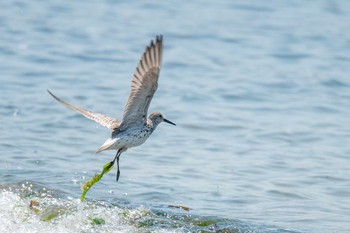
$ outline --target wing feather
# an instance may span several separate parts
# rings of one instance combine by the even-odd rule
[[[65,106],[81,114],[87,118],[96,122],[100,124],[105,127],[106,127],[110,129],[114,129],[120,126],[120,122],[118,120],[108,116],[103,115],[103,114],[93,112],[80,108],[70,104],[67,102],[59,98],[52,93],[48,90],[47,90],[49,94],[59,102]]]
[[[125,126],[138,121],[146,121],[147,112],[151,101],[154,94],[157,89],[158,83],[158,79],[160,71],[162,59],[163,39],[161,35],[157,36],[155,42],[151,41],[150,45],[146,49],[137,66],[131,84],[131,89],[129,97],[124,110],[121,123],[121,127]]]

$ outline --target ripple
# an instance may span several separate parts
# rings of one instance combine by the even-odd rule
[[[289,199],[298,199],[302,200],[303,199],[307,199],[303,196],[295,193],[290,192],[275,190],[268,190],[268,193],[284,198]]]
[[[349,226],[349,139],[350,133],[349,30],[350,14],[346,14],[350,1],[318,1],[313,4],[306,4],[302,1],[235,2],[224,0],[219,2],[209,1],[191,1],[185,4],[169,1],[140,3],[127,1],[0,1],[1,12],[0,80],[0,135],[1,167],[0,184],[13,188],[1,190],[0,227],[9,227],[7,232],[24,232],[30,230],[38,232],[216,232],[287,232],[292,229],[308,232],[348,232]],[[60,96],[79,106],[119,118],[130,90],[130,81],[140,54],[156,33],[162,33],[165,39],[164,58],[158,89],[150,106],[150,111],[160,111],[179,125],[172,127],[161,124],[144,145],[128,150],[122,158],[122,181],[115,183],[115,171],[104,178],[91,193],[90,199],[84,204],[77,202],[81,183],[100,169],[116,152],[109,151],[96,155],[94,151],[111,133],[107,130],[56,104],[46,92],[47,88],[58,91]],[[37,200],[46,211],[44,215],[54,217],[49,221],[45,221],[28,207],[32,199]],[[169,206],[185,205],[191,209],[187,213]]]

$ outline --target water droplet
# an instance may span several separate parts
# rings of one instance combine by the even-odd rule
[[[18,115],[19,110],[17,109],[15,109],[13,113],[13,117],[17,117]]]

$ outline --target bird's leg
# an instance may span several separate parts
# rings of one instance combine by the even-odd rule
[[[121,152],[117,157],[117,170],[116,181],[118,182],[120,174],[119,157],[120,159]]]
[[[120,170],[119,161],[120,156],[123,151],[122,148],[118,150],[116,156],[115,154],[115,158],[113,159],[114,160],[109,163],[113,166],[115,162],[116,159],[117,161],[117,170],[116,181],[118,182],[120,174]]]

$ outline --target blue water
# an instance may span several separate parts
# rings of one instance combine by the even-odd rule
[[[193,1],[189,2],[169,1],[0,1],[0,232],[286,232],[291,233],[350,232],[350,1]],[[130,82],[136,65],[145,47],[158,34],[164,34],[164,59],[157,92],[151,104],[150,111],[160,111],[178,126],[161,124],[144,145],[130,149],[121,156],[121,181],[115,182],[115,170],[105,175],[101,181],[88,192],[86,202],[80,204],[81,186],[115,156],[112,150],[95,155],[96,150],[110,134],[108,130],[60,105],[47,93],[46,88],[69,102],[88,109],[116,117],[120,116],[129,92]],[[169,206],[186,206],[188,211]],[[37,203],[38,207],[29,207],[31,201]]]

